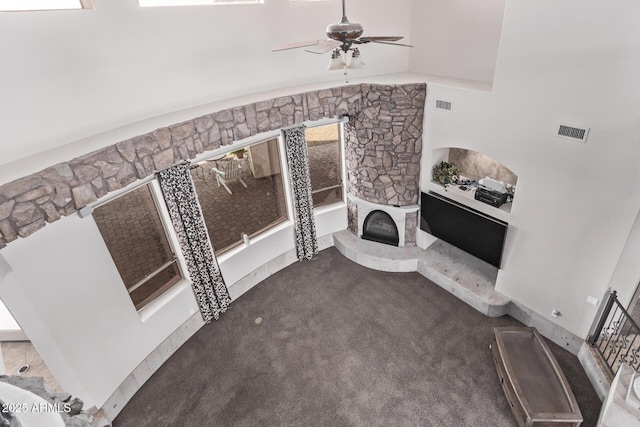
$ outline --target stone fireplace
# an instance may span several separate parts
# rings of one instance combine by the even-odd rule
[[[418,222],[418,211],[419,183],[424,109],[426,94],[426,86],[421,84],[397,86],[373,85],[362,85],[362,106],[355,116],[349,118],[349,122],[345,127],[345,148],[347,183],[348,230],[359,237],[363,235],[363,225],[368,215],[375,210],[385,212],[394,221],[398,234],[398,247],[415,246]]]
[[[418,222],[419,205],[413,205],[402,207],[378,204],[369,202],[350,195],[348,195],[348,203],[350,217],[354,210],[356,214],[357,229],[351,231],[359,237],[362,237],[365,232],[365,222],[371,213],[380,212],[386,213],[393,222],[397,230],[398,242],[392,245],[401,247],[410,246],[415,246],[415,242]],[[388,243],[375,239],[366,239],[384,243]]]

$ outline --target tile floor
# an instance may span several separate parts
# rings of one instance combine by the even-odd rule
[[[63,392],[63,390],[57,382],[42,359],[39,354],[30,341],[7,341],[5,342],[0,342],[0,349],[2,352],[2,357],[4,361],[5,375],[18,375],[26,377],[43,377],[45,382],[53,389],[59,392]],[[21,374],[17,371],[24,365],[29,365],[29,369],[25,372]]]

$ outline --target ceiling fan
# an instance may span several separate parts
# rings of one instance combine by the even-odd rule
[[[364,31],[363,27],[360,23],[351,22],[346,18],[345,0],[342,0],[342,20],[338,23],[330,24],[326,29],[326,34],[329,39],[321,39],[299,42],[295,42],[272,47],[272,52],[305,47],[307,52],[318,54],[323,54],[333,50],[328,70],[344,70],[345,78],[347,73],[347,68],[352,69],[363,68],[364,64],[357,45],[372,43],[377,43],[397,46],[414,47],[410,45],[397,43],[393,43],[404,38],[401,36],[369,36],[361,37]]]

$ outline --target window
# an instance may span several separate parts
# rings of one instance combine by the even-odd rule
[[[73,9],[88,9],[93,8],[93,0],[0,0],[0,11],[27,11]]]
[[[263,3],[264,0],[138,0],[139,6],[144,7],[173,6],[194,6],[201,5],[224,4],[252,4]]]
[[[307,128],[305,134],[307,142],[312,193],[314,207],[316,207],[341,201],[343,200],[343,196],[340,125],[337,123],[322,126]]]
[[[215,160],[201,162],[192,166],[192,176],[205,221],[216,255],[219,255],[243,242],[243,234],[249,237],[255,236],[286,220],[287,214],[283,180],[281,172],[279,138],[272,138],[252,145]]]
[[[172,247],[168,238],[149,184],[146,184],[110,201],[94,210],[93,215],[95,221],[124,283],[135,306],[139,310],[180,280],[182,276]]]

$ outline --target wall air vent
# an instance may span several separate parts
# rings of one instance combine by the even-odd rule
[[[436,100],[436,109],[438,109],[446,111],[452,111],[452,102],[448,101],[440,100]]]
[[[589,128],[580,128],[561,123],[557,132],[557,136],[560,137],[570,139],[576,141],[586,142],[587,137],[589,132]]]

